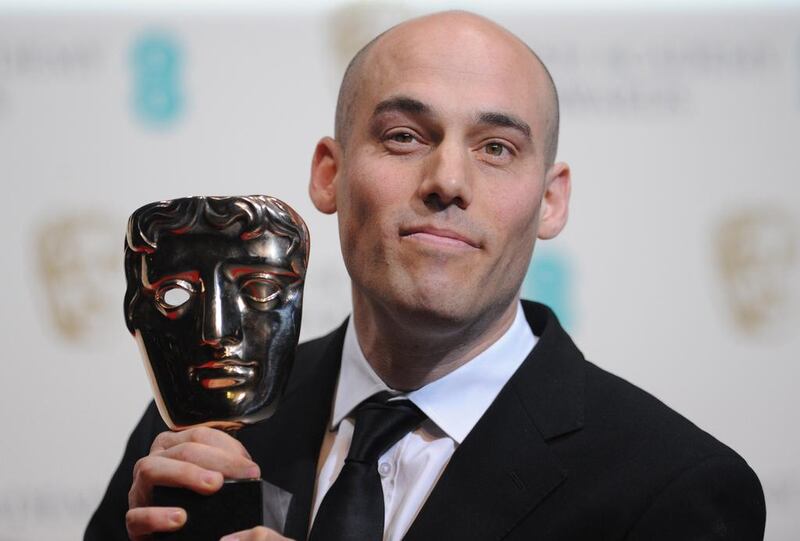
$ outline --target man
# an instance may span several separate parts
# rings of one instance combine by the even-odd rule
[[[352,281],[353,315],[346,327],[301,347],[285,398],[274,418],[241,432],[240,443],[219,432],[204,430],[156,434],[163,428],[151,408],[131,438],[125,457],[87,533],[87,539],[111,539],[109,520],[122,532],[125,490],[130,487],[127,529],[132,539],[145,539],[152,532],[181,528],[184,511],[149,506],[152,485],[179,485],[205,494],[216,491],[224,479],[259,475],[294,494],[285,536],[306,540],[348,455],[359,403],[381,389],[401,390],[428,418],[378,459],[385,504],[384,539],[761,539],[764,525],[764,499],[756,476],[738,455],[642,391],[586,362],[545,306],[519,302],[519,291],[536,239],[554,238],[566,223],[570,185],[569,166],[555,162],[558,116],[555,87],[540,60],[511,33],[480,17],[458,12],[432,15],[401,24],[378,37],[355,57],[343,81],[337,110],[336,139],[322,138],[313,157],[310,194],[318,210],[338,214],[342,253]],[[260,527],[224,538],[242,540],[284,539],[277,533]]]

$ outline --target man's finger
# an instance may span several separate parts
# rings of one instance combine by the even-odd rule
[[[222,486],[224,479],[222,473],[208,470],[197,465],[163,456],[149,456],[141,459],[134,465],[132,486],[129,495],[129,504],[131,508],[149,505],[151,501],[152,487],[156,485],[186,488],[202,494],[211,494],[217,491]]]
[[[253,459],[243,445],[237,440],[223,431],[206,427],[196,427],[180,432],[174,432],[168,431],[160,433],[154,440],[151,448],[151,452],[159,452],[184,442],[192,442],[204,444],[227,450],[232,453],[242,455],[249,459]]]
[[[150,534],[156,532],[165,532],[174,531],[180,528],[185,524],[187,516],[185,511],[181,508],[161,507],[138,507],[140,508],[130,509],[126,514],[126,525],[129,537],[133,540],[137,541]]]
[[[211,471],[219,472],[227,479],[239,479],[256,478],[260,476],[260,469],[256,463],[242,455],[237,453],[232,453],[228,450],[196,442],[183,442],[157,453],[160,456],[192,464]]]
[[[219,541],[293,541],[288,538],[284,537],[273,530],[260,526],[252,529],[231,534],[225,536]]]

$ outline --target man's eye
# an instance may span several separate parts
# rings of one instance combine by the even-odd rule
[[[245,281],[241,287],[242,295],[258,308],[268,308],[276,301],[281,292],[281,285],[272,280],[263,278],[253,278]]]
[[[484,150],[487,154],[498,157],[503,156],[504,152],[509,152],[506,146],[500,143],[493,142],[485,145]]]
[[[167,311],[176,310],[187,303],[195,292],[195,288],[189,283],[182,280],[175,280],[167,283],[161,286],[155,293],[155,300],[159,307]]]
[[[397,132],[390,135],[389,139],[395,142],[401,143],[405,144],[413,142],[415,138],[412,133],[406,132]]]

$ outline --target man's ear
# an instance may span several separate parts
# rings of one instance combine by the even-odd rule
[[[545,178],[545,191],[543,195],[540,212],[538,231],[538,238],[545,240],[553,238],[559,234],[566,224],[568,217],[568,211],[571,188],[571,175],[569,166],[564,162],[554,163],[548,171]]]
[[[336,187],[342,155],[341,145],[335,140],[329,137],[324,137],[317,143],[312,161],[309,193],[312,201],[317,209],[324,213],[329,214],[335,213],[337,209],[336,200]]]

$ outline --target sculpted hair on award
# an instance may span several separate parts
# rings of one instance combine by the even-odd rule
[[[304,275],[308,261],[309,232],[304,222],[292,209],[276,198],[262,195],[235,197],[206,197],[186,198],[164,201],[156,205],[149,205],[135,212],[129,219],[125,244],[125,272],[128,285],[124,303],[127,327],[133,332],[130,316],[138,295],[137,284],[141,284],[141,257],[157,251],[159,239],[166,235],[199,234],[205,233],[236,236],[244,240],[252,240],[267,234],[283,237],[291,242],[285,254],[290,258],[292,269],[299,274]]]

